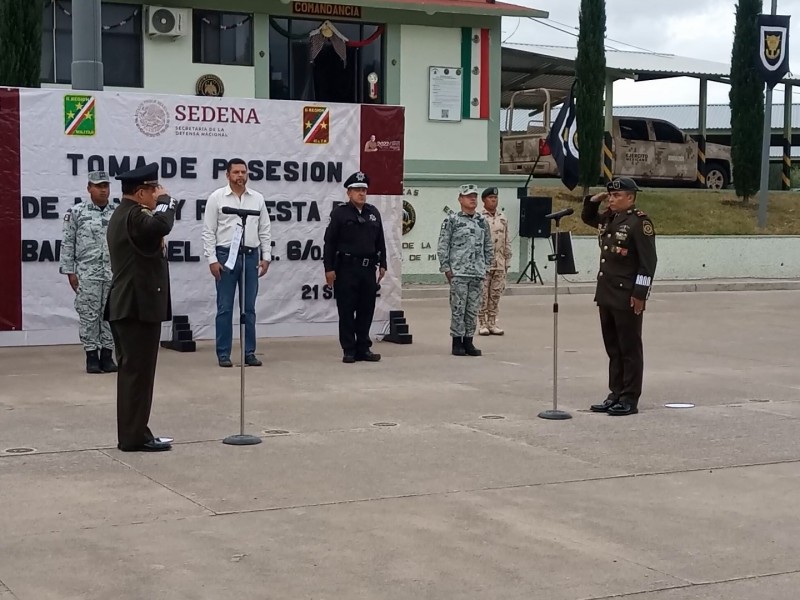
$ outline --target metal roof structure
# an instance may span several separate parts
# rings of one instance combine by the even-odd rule
[[[685,105],[620,106],[615,106],[612,113],[616,116],[626,116],[644,118],[654,118],[668,121],[687,133],[695,133],[698,128],[698,117],[699,109],[698,105],[683,104]],[[730,106],[725,104],[709,104],[707,112],[707,132],[729,132],[731,127],[730,122]],[[541,122],[541,114],[532,116],[529,109],[515,109],[512,119],[512,131],[524,132],[531,120]],[[777,132],[783,132],[784,104],[774,104],[772,112],[772,128]],[[800,131],[800,104],[792,104],[792,129]],[[501,109],[501,130],[505,132],[507,109]],[[555,119],[559,108],[555,108],[550,119]]]
[[[566,96],[574,80],[574,69],[578,48],[569,46],[554,46],[508,42],[502,45],[501,106],[508,107],[512,93],[520,89],[543,88],[561,91],[552,97],[555,105]],[[608,74],[617,79],[633,79],[637,81],[648,81],[676,77],[692,77],[727,83],[731,69],[729,64],[668,54],[628,51],[622,51],[615,48],[606,47],[606,62]],[[522,100],[521,107],[535,107],[540,100],[532,99]],[[793,85],[800,84],[800,80],[790,74],[782,81]]]

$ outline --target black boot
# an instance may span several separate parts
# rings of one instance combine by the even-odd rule
[[[455,356],[466,356],[466,351],[463,344],[463,338],[459,337],[452,337],[452,354]]]
[[[101,368],[97,350],[93,350],[91,351],[86,351],[86,372],[92,374],[98,374],[103,372]]]
[[[482,352],[474,346],[473,341],[473,337],[463,337],[463,346],[465,350],[467,355],[472,356],[481,356]]]
[[[103,348],[100,353],[100,367],[102,371],[106,373],[117,372],[117,366],[114,362],[111,349]]]
[[[613,394],[609,394],[602,404],[595,404],[590,406],[590,410],[593,412],[608,412],[610,408],[617,405],[619,402],[619,398]]]
[[[638,413],[638,400],[633,400],[629,398],[621,397],[618,403],[608,409],[607,414],[614,416],[624,416]]]

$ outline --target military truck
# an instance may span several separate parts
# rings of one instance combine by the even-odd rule
[[[614,176],[627,176],[644,185],[696,185],[698,143],[671,123],[659,119],[617,116],[613,120],[612,132],[614,155],[612,172]],[[529,116],[540,117],[529,121],[525,133],[513,133],[512,127],[514,95],[506,115],[506,131],[501,137],[501,156],[500,173],[505,174],[528,174],[533,170],[533,177],[558,177],[557,167],[546,138],[550,128],[549,91],[540,111],[534,111]],[[717,144],[706,143],[706,188],[711,189],[723,189],[729,186],[732,180],[732,173],[730,147]]]

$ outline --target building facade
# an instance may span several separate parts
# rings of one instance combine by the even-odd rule
[[[438,228],[446,210],[458,208],[456,187],[463,183],[500,187],[500,199],[515,233],[518,227],[517,187],[525,183],[518,176],[499,176],[500,128],[501,16],[547,16],[544,12],[502,3],[479,0],[439,0],[424,3],[401,0],[338,3],[242,0],[164,0],[156,6],[120,1],[102,3],[102,46],[105,89],[123,91],[330,102],[403,105],[406,113],[405,152],[406,221],[404,228],[404,280],[419,281],[439,278],[434,249]],[[44,5],[42,79],[44,86],[69,87],[72,56],[71,1],[54,0]],[[519,271],[521,252],[517,252],[511,271]]]

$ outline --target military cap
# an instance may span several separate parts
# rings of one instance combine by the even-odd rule
[[[459,191],[459,195],[470,195],[474,194],[477,196],[479,192],[477,186],[473,184],[465,184],[460,186]]]
[[[609,192],[618,191],[637,192],[641,190],[634,181],[627,177],[620,177],[614,179],[607,184],[607,189]]]
[[[481,195],[481,198],[484,199],[489,196],[498,196],[498,188],[494,187],[491,187],[484,190]]]
[[[110,183],[110,179],[108,173],[105,171],[93,171],[88,173],[88,182],[93,184]]]
[[[147,185],[158,186],[159,164],[154,162],[134,170],[117,175],[116,179],[124,183],[135,185]]]
[[[344,183],[344,187],[348,189],[351,188],[369,188],[369,178],[364,172],[359,171],[350,175]]]

